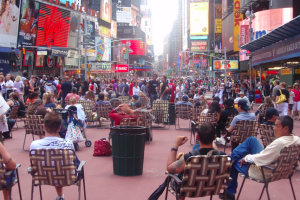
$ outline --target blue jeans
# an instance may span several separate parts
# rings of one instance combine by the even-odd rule
[[[158,99],[158,95],[156,94],[150,93],[150,99],[151,107],[152,109],[152,105],[153,101],[157,100]]]
[[[162,100],[169,100],[169,95],[164,95],[166,96],[162,96]]]
[[[237,177],[238,179],[238,173],[246,174],[248,166],[248,164],[242,165],[242,167],[240,167],[240,165],[239,161],[247,155],[249,154],[254,155],[252,154],[257,154],[264,150],[264,149],[256,137],[251,137],[247,139],[241,144],[232,151],[234,152],[230,154],[233,160],[233,164],[231,170],[230,176],[232,179],[232,181],[228,183],[227,193],[230,194],[235,194],[238,186]]]
[[[10,186],[11,182],[11,177],[6,177],[6,183],[8,184],[4,185],[2,185],[2,188],[6,188],[6,185],[9,186]],[[12,181],[13,183],[16,177],[16,172],[14,169],[12,176]]]

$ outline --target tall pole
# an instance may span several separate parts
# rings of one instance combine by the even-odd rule
[[[227,56],[226,55],[227,51],[225,46],[224,48],[225,60],[224,64],[225,74],[225,87],[227,83],[227,73],[226,69],[227,65]]]
[[[81,55],[81,31],[82,31],[80,26],[79,25],[80,28],[78,29],[79,33],[78,42],[78,70],[82,69],[81,68],[81,64],[80,66],[81,61],[80,63]],[[80,72],[78,75],[78,78],[80,78]]]
[[[250,26],[250,31],[249,29],[250,33],[249,36],[250,34],[250,43],[253,39],[252,34],[253,34],[252,27],[252,16],[250,13],[250,24],[249,22]],[[251,88],[252,82],[251,77],[252,79],[252,75],[251,64],[252,66],[251,61],[251,56],[249,62],[249,66],[250,74],[249,72],[250,76],[250,90]]]
[[[85,80],[87,80],[87,51],[86,42],[87,28],[87,22],[86,13],[85,13],[84,28],[84,42],[85,56],[84,60],[85,64],[84,63],[85,67]]]

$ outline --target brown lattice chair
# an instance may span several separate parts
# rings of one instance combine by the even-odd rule
[[[14,120],[17,128],[18,130],[17,120],[16,120],[18,117],[19,107],[21,106],[17,105],[14,105],[12,108],[11,112],[8,118]],[[12,132],[11,135],[12,137]]]
[[[190,99],[187,101],[191,103],[194,104],[195,104],[195,103],[194,99]]]
[[[208,196],[212,197],[214,195],[219,195],[221,192],[226,193],[226,191],[230,177],[230,173],[232,165],[232,160],[230,156],[226,155],[211,155],[213,150],[206,155],[193,156],[187,159],[185,167],[183,174],[183,178],[181,181],[176,175],[165,172],[168,174],[167,189],[165,199],[167,199],[168,191],[169,191],[176,196],[176,200],[178,200],[182,197],[187,197],[194,198]],[[170,180],[174,180],[175,190],[169,186]],[[178,191],[180,186],[180,192],[175,192]]]
[[[86,117],[86,122],[88,123],[92,123],[94,126],[95,121],[99,120],[98,119],[94,120],[95,106],[95,102],[93,101],[83,100],[79,100],[78,99],[77,104],[81,104],[83,106]],[[92,126],[86,126],[89,127],[94,127]]]
[[[257,137],[258,133],[258,122],[256,121],[244,120],[240,120],[242,121],[237,121],[231,135],[231,142],[240,143],[244,142],[247,138],[253,137]],[[226,141],[224,148],[224,152],[225,152],[227,144],[227,142]],[[230,150],[233,151],[233,149]],[[233,145],[232,146],[233,148]]]
[[[195,142],[195,138],[196,126],[197,118],[206,107],[204,106],[198,106],[193,108],[190,116],[191,118],[191,132],[190,143],[192,146],[192,136],[194,136],[194,144]]]
[[[113,98],[115,99],[111,99],[110,102],[113,107],[114,108],[118,107],[121,103],[122,105],[122,101],[118,98]]]
[[[23,146],[23,151],[24,149],[25,142],[26,140],[26,136],[29,134],[31,134],[34,141],[34,136],[44,136],[45,134],[43,127],[44,127],[44,120],[42,116],[38,115],[28,115],[24,118],[25,132],[25,136]]]
[[[178,97],[177,100],[178,101],[182,101],[182,97]]]
[[[120,96],[118,97],[124,104],[128,104],[129,102],[129,96]],[[114,108],[115,108],[115,107],[114,106]]]
[[[152,103],[152,114],[155,118],[155,121],[151,121],[154,123],[158,125],[160,124],[164,124],[164,126],[163,127],[159,126],[152,126],[152,128],[160,128],[158,129],[165,128],[167,124],[168,125],[169,125],[168,129],[170,128],[169,121],[169,102],[167,101],[157,100]]]
[[[120,126],[141,126],[141,124],[143,124],[142,120],[139,116],[138,118],[123,118],[121,121]]]
[[[285,147],[282,149],[278,158],[275,162],[268,166],[264,166],[260,167],[262,173],[263,181],[242,175],[244,177],[240,190],[238,194],[237,199],[238,200],[239,198],[245,182],[246,178],[253,180],[259,183],[263,183],[264,185],[262,192],[259,199],[263,196],[264,190],[266,190],[268,199],[270,200],[269,192],[268,189],[269,183],[281,180],[282,179],[289,179],[294,199],[296,200],[296,198],[293,187],[291,179],[297,166],[300,159],[300,145],[296,145],[298,146],[293,146]],[[271,174],[270,178],[266,178],[265,175],[266,170],[272,171],[271,172]],[[248,164],[247,175],[251,165],[255,165],[250,163]]]
[[[96,105],[95,108],[98,118],[100,124],[100,128],[109,128],[113,125],[112,124],[110,120],[109,114],[111,110],[111,109],[110,105],[106,104],[98,104],[100,105]],[[108,125],[109,126],[103,126],[103,121],[104,119],[109,120],[109,123],[104,125]]]
[[[175,104],[175,112],[176,116],[175,123],[175,129],[178,130],[190,130],[191,118],[192,111],[193,107],[189,105],[185,104]],[[180,128],[180,122],[179,124],[180,119],[186,120],[190,120],[188,129],[186,128]]]
[[[1,153],[0,155],[0,191],[3,190],[2,185],[4,185],[6,190],[8,190],[9,194],[9,199],[11,199],[12,187],[16,184],[18,184],[18,187],[20,200],[22,200],[21,190],[20,185],[19,176],[18,172],[18,168],[22,166],[19,164],[16,165],[16,177],[14,181],[12,181],[13,174],[14,170],[7,170],[5,169],[3,159]],[[8,186],[6,178],[10,178],[10,183]]]
[[[139,126],[142,126],[146,128],[146,141],[148,136],[148,143],[150,143],[153,139],[152,129],[151,124],[150,116],[149,112],[145,111],[139,111],[138,116],[141,119],[139,123]]]
[[[222,123],[222,125],[221,130],[223,134],[226,134],[228,129],[230,126],[230,125],[234,118],[237,114],[232,114],[228,116],[226,123]]]
[[[272,108],[275,106],[268,107],[270,106],[263,105],[260,110],[259,115],[259,119],[260,117],[259,122],[262,123],[265,121],[266,121],[265,118],[267,109]]]
[[[59,187],[63,187],[67,186],[76,185],[78,186],[78,191],[79,195],[78,199],[80,200],[81,188],[81,180],[83,181],[84,199],[86,199],[85,181],[84,172],[84,166],[87,161],[81,161],[77,169],[76,162],[76,158],[75,151],[71,149],[35,149],[30,151],[30,159],[31,171],[29,171],[32,177],[31,200],[33,199],[33,190],[35,186],[39,186],[40,195],[40,199],[42,200],[42,195],[41,186],[46,185]]]
[[[271,144],[276,138],[274,132],[274,126],[270,125],[261,124],[260,127],[260,131],[261,139],[263,143],[265,149],[269,144]]]
[[[142,107],[146,109],[147,107],[148,98],[144,96],[140,96],[140,100],[142,105]]]

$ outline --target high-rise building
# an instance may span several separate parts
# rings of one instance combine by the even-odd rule
[[[148,5],[148,0],[141,0],[141,5]]]
[[[149,7],[144,5],[142,5],[140,6],[141,18],[141,27],[142,31],[144,31],[146,35],[146,41],[148,45],[152,45],[152,24],[151,11]]]

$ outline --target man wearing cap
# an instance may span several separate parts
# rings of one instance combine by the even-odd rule
[[[238,94],[241,96],[237,98],[236,98],[234,102],[236,103],[237,102],[242,99],[247,101],[248,106],[250,106],[250,101],[249,100],[243,91],[240,91]]]
[[[268,110],[267,108],[266,115],[267,122],[265,122],[262,124],[269,125],[273,125],[274,127],[275,123],[275,122],[279,116],[279,113],[277,109],[275,108],[269,108]]]
[[[178,101],[175,105],[175,109],[176,107],[176,105],[180,105],[183,104],[188,105],[192,107],[193,107],[193,104],[187,100],[189,99],[188,96],[184,95],[182,98],[183,101]]]
[[[173,103],[174,103],[175,98],[175,94],[176,86],[173,82],[173,79],[170,79],[170,83],[168,85],[171,92],[171,97],[170,102]]]
[[[236,122],[238,121],[253,120],[254,122],[255,118],[255,114],[253,113],[248,113],[248,110],[250,110],[249,106],[247,105],[247,101],[243,99],[241,99],[240,101],[239,99],[237,111],[240,113],[236,116],[234,118],[232,121],[228,130],[228,132],[225,136],[218,139],[217,141],[224,145],[225,145],[225,138],[230,137],[231,135],[231,133],[234,129]],[[232,142],[232,149],[233,149],[240,144],[238,143],[236,143]]]

